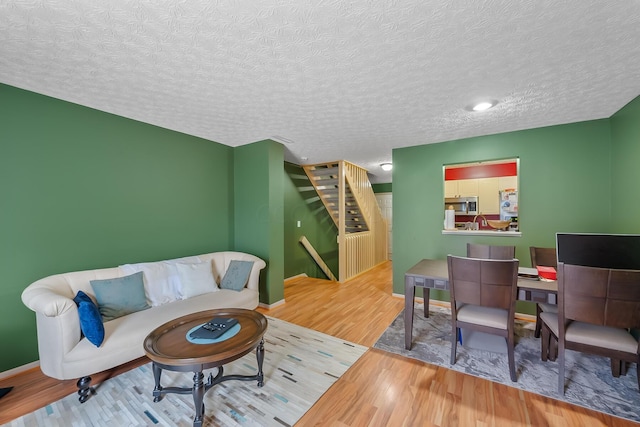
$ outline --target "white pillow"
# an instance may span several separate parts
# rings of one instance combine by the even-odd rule
[[[121,270],[127,275],[142,271],[144,276],[144,281],[145,293],[151,306],[157,306],[178,300],[180,283],[177,271],[175,265],[162,261],[158,262],[154,262],[133,264],[128,264],[120,266]]]
[[[218,291],[219,289],[214,279],[210,262],[203,262],[199,263],[175,263],[180,282],[180,295],[182,300],[206,293]]]

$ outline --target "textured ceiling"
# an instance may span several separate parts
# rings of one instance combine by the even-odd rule
[[[286,142],[286,160],[301,164],[345,159],[369,169],[373,182],[390,182],[391,176],[380,169],[379,162],[390,161],[392,148],[403,147],[550,125],[609,117],[640,93],[640,1],[548,0],[531,1],[353,0],[153,0],[1,0],[0,5],[0,82],[236,147],[269,138]],[[501,102],[485,113],[472,113],[464,107],[484,97]]]

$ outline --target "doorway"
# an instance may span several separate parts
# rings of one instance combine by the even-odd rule
[[[375,196],[382,213],[383,218],[386,220],[388,229],[388,259],[392,261],[392,193],[388,192],[389,193],[376,193]]]

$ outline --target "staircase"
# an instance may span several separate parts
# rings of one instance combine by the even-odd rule
[[[337,161],[328,163],[309,165],[303,165],[304,170],[339,231],[338,239],[339,251],[339,280],[344,281],[373,267],[379,263],[387,260],[387,226],[379,208],[365,169],[345,161]]]
[[[338,229],[340,222],[340,195],[339,164],[336,162],[325,164],[308,166],[304,166],[305,171],[310,179],[315,189]],[[348,233],[360,232],[369,230],[368,226],[349,184],[345,182],[344,193],[344,197],[345,219],[344,217],[345,231]]]

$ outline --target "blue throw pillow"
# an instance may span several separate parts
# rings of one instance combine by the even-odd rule
[[[80,324],[81,330],[85,337],[93,344],[98,347],[101,345],[104,340],[105,332],[101,316],[97,307],[88,295],[87,295],[82,291],[78,291],[77,295],[73,299],[77,306],[80,320]]]
[[[244,288],[247,282],[253,265],[253,261],[248,261],[232,260],[221,282],[220,287],[222,289],[228,289],[240,291]]]
[[[150,308],[147,302],[144,290],[143,272],[141,271],[131,275],[113,279],[95,280],[89,281],[94,291],[98,305],[99,311],[105,322],[135,312]]]

